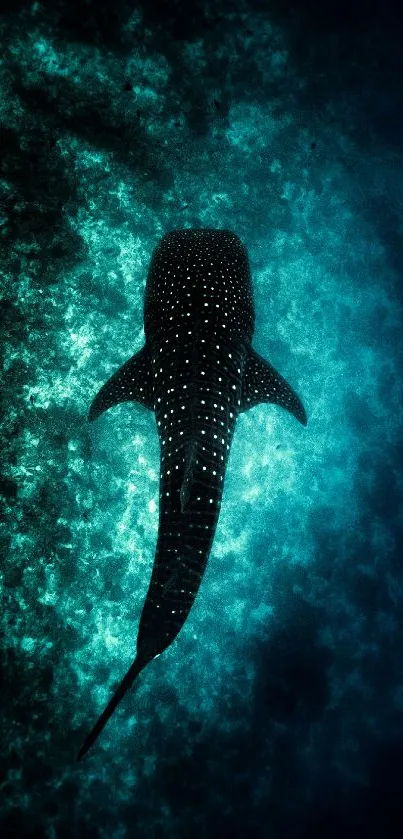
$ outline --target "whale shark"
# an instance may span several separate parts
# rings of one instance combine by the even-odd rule
[[[211,550],[221,504],[226,466],[238,415],[260,403],[271,403],[287,410],[304,426],[307,422],[306,412],[298,395],[282,376],[251,347],[255,318],[251,275],[246,247],[232,231],[212,229],[183,229],[166,233],[153,252],[146,284],[144,310],[145,346],[117,370],[96,395],[90,407],[89,420],[94,421],[109,408],[126,401],[137,402],[154,412],[160,444],[159,525],[155,557],[148,590],[141,614],[134,661],[79,751],[77,761],[82,758],[101,732],[117,706],[140,672],[171,645],[184,625],[197,595]]]

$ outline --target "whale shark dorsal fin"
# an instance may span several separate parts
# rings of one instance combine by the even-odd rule
[[[307,425],[307,416],[303,405],[299,397],[290,385],[275,369],[272,365],[250,348],[248,354],[243,376],[240,412],[245,411],[258,404],[268,402],[279,406],[289,411],[303,425]]]
[[[194,481],[194,474],[197,461],[197,453],[194,439],[187,448],[184,466],[184,473],[180,493],[181,512],[183,513],[187,507],[192,496],[192,489]]]
[[[89,420],[93,421],[111,407],[126,401],[136,401],[153,411],[154,410],[150,351],[147,345],[120,367],[102,387],[92,402],[89,413]]]

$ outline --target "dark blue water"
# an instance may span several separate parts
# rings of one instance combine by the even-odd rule
[[[402,476],[403,66],[400,20],[387,3],[265,3],[60,2],[45,4],[13,1],[1,6],[0,147],[1,326],[2,340],[0,524],[2,603],[0,834],[4,836],[94,839],[141,839],[397,837],[401,836],[403,769],[403,567]],[[79,746],[134,657],[138,623],[151,572],[158,527],[159,450],[154,416],[130,403],[115,408],[90,427],[86,414],[96,392],[111,373],[143,344],[143,295],[151,252],[165,231],[183,226],[233,229],[249,250],[256,306],[255,347],[298,389],[309,416],[306,429],[279,408],[262,404],[239,418],[231,451],[218,529],[204,580],[188,621],[171,648],[144,672],[84,761],[74,764]]]

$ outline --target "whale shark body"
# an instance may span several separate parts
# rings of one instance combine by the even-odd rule
[[[226,466],[238,414],[262,402],[272,403],[289,410],[303,426],[307,422],[305,410],[298,396],[281,375],[251,348],[255,317],[251,278],[246,249],[236,235],[226,230],[189,229],[169,232],[156,248],[152,257],[146,287],[144,314],[145,346],[116,372],[99,391],[90,408],[89,419],[94,420],[111,407],[124,401],[138,402],[155,412],[161,452],[158,540],[150,584],[140,619],[135,660],[81,748],[78,759],[86,753],[137,676],[147,664],[170,646],[186,621],[201,583],[211,548],[220,510]]]

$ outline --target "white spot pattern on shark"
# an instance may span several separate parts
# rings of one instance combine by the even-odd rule
[[[185,623],[199,588],[211,548],[219,515],[226,465],[238,414],[261,402],[269,402],[287,409],[305,426],[307,419],[301,400],[281,375],[251,348],[254,326],[254,308],[251,277],[246,249],[236,235],[227,230],[193,229],[168,232],[154,251],[147,279],[144,316],[146,342],[144,348],[123,365],[101,389],[91,405],[89,417],[92,421],[112,406],[124,401],[137,401],[155,412],[161,452],[159,507],[159,531],[153,570],[139,625],[136,658],[79,752],[79,760],[96,739],[125,693],[141,670],[171,644]]]

